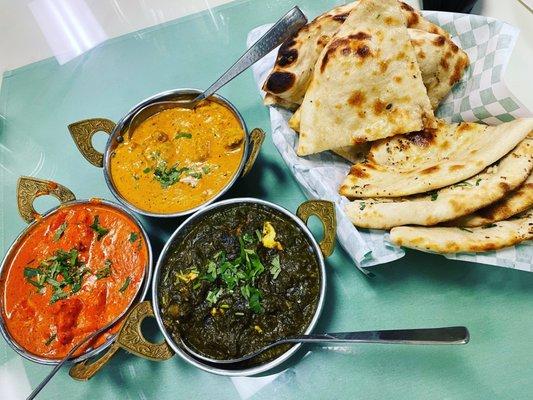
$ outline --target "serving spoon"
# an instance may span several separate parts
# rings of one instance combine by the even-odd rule
[[[429,328],[416,329],[386,330],[348,332],[317,334],[299,335],[279,339],[254,352],[245,355],[239,358],[222,360],[212,358],[199,354],[186,345],[186,343],[182,340],[184,347],[197,358],[215,364],[234,364],[247,361],[279,345],[291,343],[366,343],[389,344],[430,345],[454,345],[465,344],[469,342],[470,337],[468,329],[462,326],[455,326],[453,327]]]
[[[73,355],[79,348],[91,340],[110,329],[114,325],[129,311],[131,306],[135,300],[142,285],[138,284],[136,294],[131,298],[130,302],[119,315],[102,327],[94,332],[88,335],[75,345],[71,349],[54,367],[51,371],[30,394],[25,400],[30,400],[34,399],[60,369]],[[116,339],[116,335],[114,335],[109,338],[100,346],[102,346]]]
[[[153,115],[164,110],[178,107],[182,108],[193,109],[198,103],[214,94],[223,86],[229,82],[271,51],[281,44],[294,34],[307,23],[307,19],[299,8],[295,6],[277,22],[259,39],[221,76],[210,86],[203,92],[191,99],[155,102],[147,105],[138,110],[133,116],[129,124],[128,131],[130,138],[135,130],[144,120]]]

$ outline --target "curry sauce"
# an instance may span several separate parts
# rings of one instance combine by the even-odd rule
[[[158,297],[164,326],[178,344],[182,339],[197,352],[212,358],[221,359],[237,358],[254,351],[280,338],[304,333],[316,312],[320,290],[320,270],[318,258],[310,241],[297,225],[287,217],[279,212],[261,205],[243,203],[230,206],[206,215],[187,231],[186,235],[176,240],[163,264]],[[287,350],[287,346],[280,346],[262,355],[256,362],[265,362]]]
[[[240,122],[230,109],[214,101],[205,101],[193,109],[175,108],[162,111],[150,117],[141,123],[131,137],[125,137],[123,142],[116,147],[111,157],[111,172],[112,180],[118,192],[129,202],[138,208],[149,212],[165,214],[180,212],[192,209],[206,202],[220,192],[233,178],[240,165],[243,155],[245,133]]]
[[[13,340],[29,352],[41,357],[55,359],[64,357],[75,344],[116,318],[128,307],[142,282],[148,259],[148,251],[145,240],[136,223],[120,211],[99,202],[76,204],[65,206],[41,220],[22,238],[5,268],[1,278],[2,289],[1,310],[6,327]],[[105,335],[89,344],[94,347],[104,343]],[[115,325],[107,334],[116,332],[119,326]],[[87,347],[78,350],[78,356]]]

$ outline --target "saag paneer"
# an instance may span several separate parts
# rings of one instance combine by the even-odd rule
[[[178,239],[168,255],[161,272],[159,299],[162,317],[165,327],[177,343],[182,339],[197,352],[211,358],[222,359],[236,358],[254,351],[279,338],[303,333],[313,318],[318,303],[320,288],[320,271],[318,258],[309,239],[292,220],[276,210],[252,203],[240,203],[207,214]],[[267,355],[272,359],[287,348],[280,348]]]

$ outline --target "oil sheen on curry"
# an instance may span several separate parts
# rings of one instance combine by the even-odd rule
[[[142,210],[155,213],[168,214],[190,210],[205,203],[221,191],[232,179],[240,165],[243,156],[244,138],[245,133],[240,122],[231,110],[218,102],[206,100],[193,109],[175,108],[162,111],[150,117],[141,123],[131,137],[125,137],[124,142],[118,145],[112,154],[111,163],[111,176],[116,189],[128,202]]]
[[[128,307],[142,282],[148,259],[148,252],[143,236],[135,222],[121,212],[102,203],[92,202],[65,206],[39,221],[22,239],[2,274],[2,315],[9,333],[13,340],[29,352],[41,357],[55,359],[64,357],[73,346],[88,335],[115,319]],[[95,347],[106,341],[103,334],[89,345]],[[119,326],[115,326],[108,334],[116,331]],[[78,355],[86,349],[81,348]]]
[[[177,344],[183,339],[187,345],[200,354],[217,359],[227,359],[236,358],[252,352],[277,339],[305,332],[315,313],[320,293],[320,271],[317,257],[308,238],[293,221],[278,211],[255,204],[241,203],[206,215],[181,238],[175,242],[162,267],[158,298],[164,325]],[[254,362],[266,362],[288,349],[284,346],[276,348]]]

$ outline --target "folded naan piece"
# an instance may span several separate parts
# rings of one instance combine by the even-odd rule
[[[436,109],[441,101],[445,98],[455,84],[460,80],[469,64],[469,60],[467,54],[462,50],[451,40],[441,35],[432,34],[418,29],[409,29],[408,32],[415,50],[417,60],[432,108]]]
[[[393,228],[390,233],[391,241],[397,245],[420,250],[441,253],[480,252],[496,250],[515,245],[527,240],[533,239],[533,211],[529,211],[517,218],[503,221],[487,226],[474,228],[442,227],[414,227],[404,226]]]
[[[487,225],[507,219],[533,207],[533,173],[528,178],[522,185],[499,201],[492,204],[479,210],[474,213],[445,223],[446,226],[467,227],[475,227]]]
[[[301,29],[298,33],[284,43],[279,49],[275,65],[262,89],[266,92],[265,105],[276,105],[293,110],[297,108],[302,102],[313,73],[316,62],[323,49],[345,20],[349,14],[357,6],[357,1],[333,9],[319,16]],[[449,35],[446,31],[422,17],[418,12],[405,3],[400,3],[408,27],[440,35],[446,38],[446,48],[450,42]],[[448,61],[451,67],[456,64]]]
[[[359,0],[358,4],[322,52],[315,67],[312,80],[305,95],[301,108],[300,132],[297,153],[302,156],[353,144],[361,143],[395,135],[420,130],[434,125],[434,118],[429,99],[423,83],[413,47],[410,42],[404,17],[396,0]]]
[[[511,150],[533,130],[533,118],[520,119],[494,126],[465,122],[450,125],[440,120],[436,129],[402,135],[376,142],[371,148],[367,157],[367,161],[355,164],[340,188],[340,194],[350,198],[367,197],[397,197],[426,192],[460,182],[474,175],[501,158]]]
[[[501,199],[523,183],[528,177],[533,169],[533,138],[526,138],[497,164],[489,167],[481,173],[468,180],[459,183],[422,196],[414,196],[409,198],[389,199],[366,199],[354,201],[346,205],[345,210],[350,220],[355,226],[367,228],[384,229],[405,225],[433,225],[469,214]]]
[[[430,33],[416,29],[408,29],[408,33],[411,39],[411,43],[414,47],[417,60],[432,108],[436,109],[443,98],[449,93],[451,89],[461,78],[469,63],[468,55],[463,51],[449,39],[443,36]],[[298,108],[289,121],[289,126],[297,132],[299,132],[300,118],[300,109]],[[337,152],[341,156],[350,154],[350,149],[342,149]],[[346,159],[353,161],[350,157]],[[295,108],[291,106],[290,109]]]

